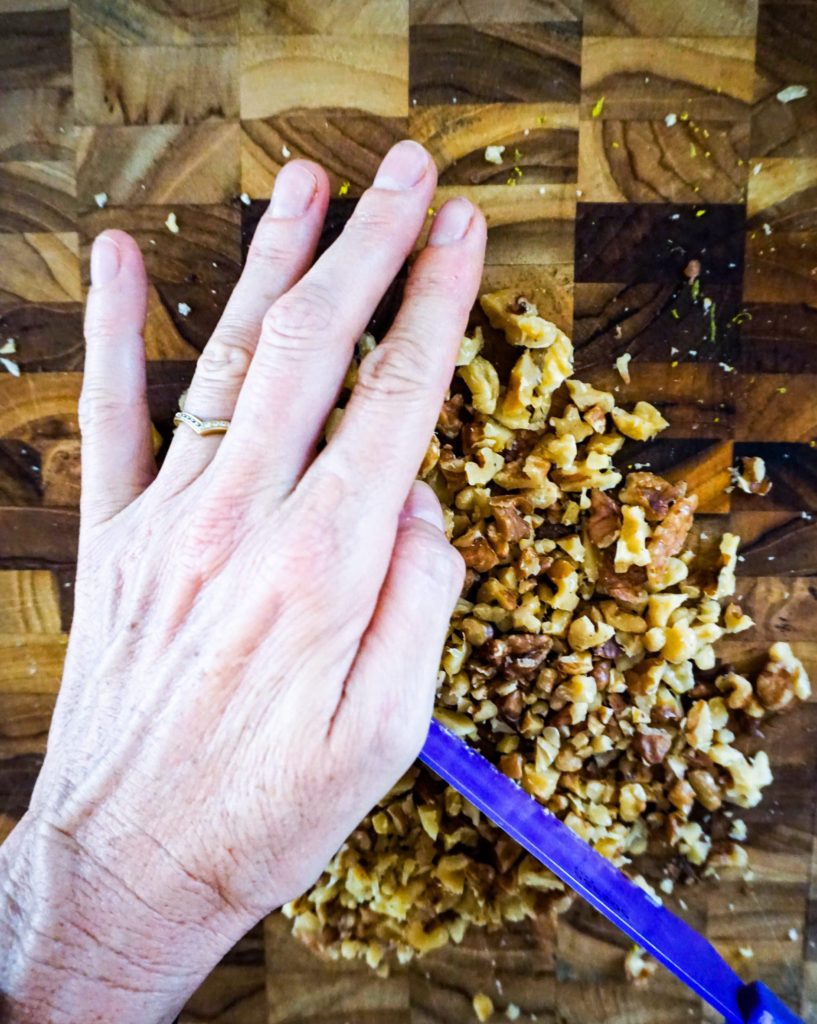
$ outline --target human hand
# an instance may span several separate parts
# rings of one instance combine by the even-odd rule
[[[316,444],[337,396],[357,338],[420,233],[437,181],[433,163],[419,145],[402,142],[390,152],[338,241],[308,271],[328,202],[328,178],[316,164],[294,160],[279,173],[271,207],[259,224],[243,275],[197,365],[185,408],[198,416],[232,419],[227,435],[200,437],[182,424],[157,475],[151,448],[142,338],[147,284],[138,246],[124,232],[105,232],[94,244],[86,323],[87,355],[81,403],[83,482],[74,625],[46,757],[28,812],[0,854],[0,875],[11,895],[0,951],[14,965],[6,991],[13,1021],[169,1020],[220,956],[265,913],[308,888],[354,825],[415,759],[430,720],[440,648],[463,577],[463,562],[446,541],[438,500],[415,477],[445,393],[479,280],[486,233],[482,216],[466,199],[451,200],[436,216],[428,244],[412,266],[402,307],[385,340],[365,360],[338,430],[316,458]]]

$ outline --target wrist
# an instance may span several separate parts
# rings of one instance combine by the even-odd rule
[[[108,1021],[164,1024],[173,1020],[186,1000],[235,939],[233,934],[220,933],[202,919],[203,908],[178,899],[179,882],[157,856],[145,857],[131,846],[129,865],[119,864],[117,856],[99,856],[105,839],[97,835],[70,836],[44,819],[25,817],[0,850],[0,1018],[9,1024],[72,1024]],[[140,871],[144,876],[138,885],[133,884]]]

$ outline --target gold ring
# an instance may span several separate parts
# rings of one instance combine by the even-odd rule
[[[194,430],[196,434],[203,436],[213,434],[221,434],[226,433],[230,425],[230,421],[222,419],[202,419],[188,412],[179,410],[174,417],[174,425],[185,424]]]

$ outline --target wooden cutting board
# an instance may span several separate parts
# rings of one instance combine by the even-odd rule
[[[759,628],[723,648],[739,665],[752,660],[772,639],[787,638],[817,680],[817,69],[817,3],[718,0],[402,0],[77,0],[2,0],[0,12],[0,342],[15,337],[20,376],[0,376],[0,837],[23,812],[42,758],[71,616],[78,499],[77,399],[82,361],[81,312],[91,238],[104,226],[128,229],[142,245],[153,285],[147,341],[151,412],[165,433],[197,356],[240,272],[243,247],[285,159],[306,155],[327,166],[335,195],[329,219],[341,223],[390,144],[406,134],[428,145],[440,169],[440,198],[462,191],[481,205],[490,221],[485,288],[509,285],[538,292],[547,312],[575,338],[577,370],[587,379],[612,386],[614,357],[631,352],[632,384],[619,390],[622,400],[652,399],[673,423],[667,433],[633,458],[692,481],[702,497],[699,544],[729,526],[743,535],[740,592]],[[500,1020],[510,1001],[521,1007],[521,1021],[573,1024],[682,1024],[713,1019],[699,1002],[662,970],[642,989],[623,982],[624,938],[578,903],[553,929],[548,921],[468,938],[382,980],[362,965],[325,965],[289,938],[285,921],[275,915],[240,943],[191,1000],[182,1020],[240,1024],[409,1024],[469,1021],[475,992],[491,994]],[[746,978],[761,977],[808,1020],[817,1020],[817,706],[813,703],[772,724],[766,733],[776,779],[762,806],[746,814],[755,879],[685,887],[667,900],[720,947]],[[724,493],[730,464],[748,452],[764,457],[774,485],[767,498]],[[691,257],[702,261],[701,284],[715,314],[691,302],[681,271]],[[775,94],[792,83],[808,87],[807,96],[784,105]],[[501,166],[483,159],[488,144],[505,146]],[[163,226],[172,209],[182,230],[174,237]]]

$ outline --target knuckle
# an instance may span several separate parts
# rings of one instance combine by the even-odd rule
[[[433,542],[427,542],[423,545],[422,557],[417,560],[416,565],[430,583],[450,596],[452,606],[462,586],[465,569],[465,564],[461,556],[439,532],[435,531],[437,535]],[[441,611],[447,617],[452,609],[441,606]]]
[[[457,267],[453,266],[447,268],[438,266],[431,267],[427,265],[409,276],[405,290],[406,300],[432,300],[438,302],[444,300],[446,309],[459,310],[465,303],[461,287],[462,276]]]
[[[281,231],[281,224],[268,216],[264,216],[259,223],[252,240],[248,254],[247,263],[259,265],[266,271],[272,271],[278,276],[290,277],[292,272],[292,246],[286,244],[286,240]]]
[[[299,350],[308,349],[310,341],[316,348],[332,328],[335,315],[335,305],[325,290],[315,284],[302,281],[299,285],[273,303],[264,317],[262,329],[262,342],[273,345],[278,348]]]
[[[239,334],[226,331],[214,334],[200,355],[196,365],[196,385],[213,386],[221,386],[242,381],[246,375],[252,356],[252,351]]]
[[[382,259],[385,247],[392,248],[395,242],[395,230],[398,220],[392,203],[388,201],[393,196],[366,194],[360,201],[354,213],[345,226],[342,236],[353,246],[357,256],[373,255]]]
[[[362,361],[359,370],[355,390],[379,399],[392,399],[397,397],[410,400],[422,397],[427,390],[427,378],[430,361],[427,353],[412,337],[391,334],[388,342],[377,347]]]

